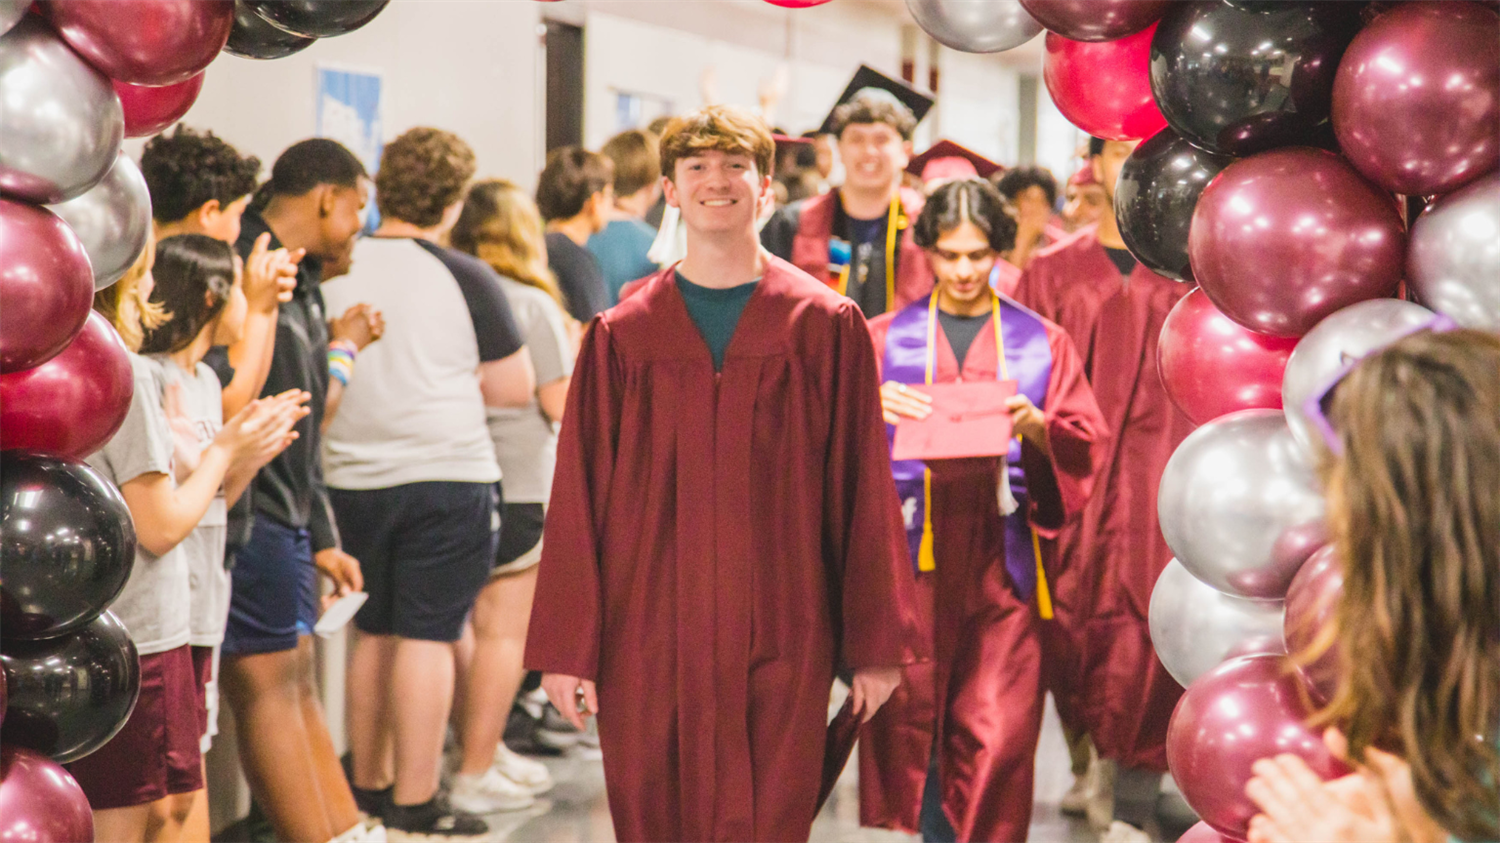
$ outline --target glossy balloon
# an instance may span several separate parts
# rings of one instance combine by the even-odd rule
[[[299,52],[314,43],[318,39],[293,34],[274,26],[258,14],[243,0],[235,0],[234,24],[224,49],[229,54],[249,59],[268,60],[283,58]]]
[[[766,0],[769,4],[785,8],[807,8],[823,4],[829,2],[829,0]]]
[[[1353,165],[1383,188],[1406,195],[1445,194],[1500,166],[1500,15],[1475,3],[1405,3],[1376,17],[1353,41],[1338,70],[1333,99],[1333,124],[1340,147]]]
[[[26,19],[0,38],[0,137],[0,193],[39,203],[58,203],[82,194],[107,173],[117,157],[123,135],[123,118],[119,102],[107,78],[82,60],[40,18]]]
[[[993,53],[1011,49],[1029,41],[1042,32],[1042,26],[1032,18],[1018,0],[906,0],[907,9],[920,27],[933,39],[953,49],[973,53]]]
[[[1395,299],[1381,299],[1352,305],[1325,319],[1299,341],[1287,365],[1282,385],[1282,396],[1288,424],[1295,439],[1309,456],[1320,452],[1322,438],[1307,419],[1304,407],[1309,398],[1327,388],[1331,379],[1349,362],[1385,346],[1432,320],[1432,312],[1418,305]]]
[[[1258,655],[1231,660],[1195,681],[1179,702],[1170,722],[1167,739],[1167,756],[1170,770],[1185,800],[1204,821],[1220,833],[1241,840],[1247,838],[1249,820],[1259,811],[1244,793],[1254,761],[1284,753],[1300,757],[1324,781],[1350,772],[1330,754],[1319,735],[1304,724],[1313,711],[1285,657]]]
[[[139,85],[171,85],[185,81],[207,67],[225,45],[233,20],[233,5],[225,0],[133,0],[124,4],[115,0],[43,0],[43,8],[64,40],[93,65],[113,80]]]
[[[77,235],[89,258],[95,291],[108,287],[125,274],[144,251],[152,224],[151,205],[149,191],[137,164],[123,153],[104,178],[86,193],[67,202],[50,207]]]
[[[1111,41],[1139,32],[1158,20],[1173,4],[1173,0],[1020,0],[1027,11],[1048,30],[1071,40],[1092,42]]]
[[[1206,823],[1200,821],[1193,825],[1178,838],[1176,843],[1242,843],[1232,838],[1222,835]]]
[[[80,331],[90,311],[94,289],[93,274],[83,244],[63,220],[45,208],[0,198],[0,307],[5,317],[0,329],[0,371],[9,372],[37,366],[62,351]]]
[[[1435,201],[1416,220],[1411,230],[1407,262],[1407,278],[1421,301],[1466,327],[1500,333],[1500,174],[1492,174]]]
[[[1335,625],[1338,602],[1341,596],[1344,574],[1334,548],[1331,544],[1313,555],[1298,572],[1287,592],[1284,634],[1289,652],[1300,662],[1303,656],[1310,655],[1323,629]],[[1334,637],[1327,640],[1328,647],[1309,663],[1298,665],[1298,672],[1314,698],[1323,703],[1330,701],[1337,689],[1341,671],[1338,638]]]
[[[1176,681],[1185,687],[1229,658],[1255,654],[1283,654],[1287,651],[1282,638],[1282,602],[1243,599],[1222,593],[1193,576],[1179,561],[1172,560],[1163,570],[1152,592],[1149,607],[1149,625],[1152,642],[1159,659]]]
[[[64,764],[78,760],[102,746],[123,727],[139,696],[141,679],[137,651],[124,625],[107,611],[77,631],[59,637],[33,641],[8,640],[0,656],[8,685],[9,711],[0,731],[0,742],[30,748]]]
[[[31,450],[82,459],[103,447],[120,427],[129,410],[133,393],[133,377],[128,352],[115,330],[101,314],[90,311],[85,327],[63,352],[37,367],[0,375],[0,448]]]
[[[22,747],[0,745],[0,843],[74,843],[94,840],[93,816],[87,798],[72,776],[62,767],[44,756]]]
[[[0,545],[4,551],[4,577],[0,581],[0,598],[5,608],[0,624],[7,647],[17,639],[57,636],[76,630],[92,620],[112,602],[126,584],[135,558],[136,538],[131,516],[119,492],[95,470],[80,461],[31,453],[7,451],[0,455]]]
[[[1182,442],[1167,463],[1159,486],[1158,509],[1164,539],[1182,564],[1199,579],[1226,593],[1259,599],[1281,599],[1293,576],[1312,549],[1305,535],[1323,521],[1324,505],[1312,464],[1289,432],[1282,412],[1271,410],[1247,410],[1212,421],[1198,428]]]
[[[1328,315],[1355,302],[1392,296],[1398,287],[1404,271],[1405,233],[1395,203],[1334,153],[1310,148],[1288,148],[1270,151],[1229,165],[1203,192],[1193,216],[1189,237],[1189,255],[1195,278],[1217,307],[1232,319],[1251,330],[1283,337],[1300,337]]]
[[[1188,253],[1188,239],[1192,215],[1202,191],[1213,178],[1235,159],[1229,156],[1212,153],[1191,144],[1167,128],[1139,144],[1122,166],[1115,187],[1114,209],[1122,238],[1133,255],[1150,269],[1166,277],[1188,281],[1193,279]]]
[[[1113,140],[1127,140],[1151,137],[1167,124],[1152,97],[1149,78],[1150,44],[1155,24],[1147,29],[1113,42],[1076,42],[1051,32],[1046,35],[1043,74],[1047,89],[1059,111],[1074,125],[1095,136]]]
[[[1297,341],[1255,333],[1224,316],[1201,290],[1193,290],[1173,307],[1164,322],[1158,345],[1158,365],[1162,382],[1174,404],[1197,425],[1237,411],[1249,409],[1281,409],[1283,373]]]
[[[31,0],[0,0],[0,35],[4,34],[22,19],[31,5]]]
[[[1159,24],[1151,48],[1151,84],[1159,107],[1173,129],[1192,142],[1213,151],[1242,156],[1281,146],[1310,143],[1309,138],[1329,121],[1334,80],[1340,58],[1360,27],[1360,3],[1286,3],[1264,11],[1249,11],[1218,2],[1175,3]]]
[[[287,32],[307,37],[327,37],[345,34],[366,25],[384,9],[390,0],[243,0],[264,19]]]
[[[205,70],[177,84],[162,86],[141,86],[115,81],[113,86],[121,101],[124,113],[126,137],[148,137],[156,134],[177,122],[189,111],[200,93],[204,79]]]

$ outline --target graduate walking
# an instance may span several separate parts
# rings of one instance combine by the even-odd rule
[[[937,279],[933,295],[871,322],[871,332],[882,371],[882,408],[894,438],[897,425],[951,412],[935,400],[929,385],[1014,383],[1016,392],[988,413],[975,410],[992,427],[1006,415],[1014,435],[986,455],[976,440],[967,458],[892,461],[916,579],[921,634],[935,659],[905,668],[903,682],[863,734],[860,779],[862,824],[922,833],[925,840],[1024,841],[1030,821],[1034,761],[1043,712],[1042,629],[1052,618],[1048,579],[1056,564],[1054,538],[1088,501],[1106,436],[1102,417],[1071,340],[1058,326],[991,290],[988,281],[995,262],[1014,244],[1016,225],[995,188],[972,178],[943,184],[930,196],[913,232]],[[951,424],[947,436],[974,436],[982,432]]]
[[[912,581],[879,412],[878,377],[868,329],[857,305],[759,247],[756,214],[770,198],[773,139],[756,118],[732,108],[712,106],[672,120],[660,141],[664,195],[686,224],[688,258],[648,279],[620,305],[594,318],[585,334],[565,412],[526,657],[558,710],[581,727],[582,715],[597,714],[611,813],[619,840],[807,840],[821,780],[830,687],[837,668],[850,668],[856,710],[868,717],[899,683],[900,667],[916,659]]]

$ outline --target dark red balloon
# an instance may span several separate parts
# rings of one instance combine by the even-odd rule
[[[1353,39],[1339,67],[1333,91],[1333,125],[1341,149],[1358,171],[1387,189],[1405,195],[1445,194],[1500,166],[1500,24],[1500,15],[1475,3],[1405,3],[1380,15]]]
[[[829,2],[829,0],[764,0],[769,4],[785,8],[806,8],[823,4]]]
[[[1260,759],[1288,752],[1301,758],[1325,781],[1350,772],[1332,756],[1318,735],[1304,725],[1313,710],[1285,656],[1257,655],[1230,660],[1192,682],[1173,713],[1167,736],[1167,756],[1170,770],[1189,806],[1217,832],[1236,839],[1246,840],[1249,820],[1259,811],[1243,792],[1252,775],[1251,764]]]
[[[1156,28],[1154,24],[1140,32],[1114,41],[1088,42],[1071,40],[1050,32],[1045,39],[1044,81],[1058,110],[1074,125],[1095,136],[1113,140],[1131,140],[1153,136],[1167,125],[1152,96],[1149,69],[1150,45]]]
[[[65,350],[38,367],[0,375],[0,450],[20,449],[83,458],[103,447],[120,427],[130,407],[134,382],[128,353],[120,337],[106,319],[96,312],[89,312],[85,327]]]
[[[68,225],[49,210],[31,204],[0,198],[0,373],[35,367],[61,352],[82,328],[91,306],[94,291],[93,274],[84,246]]]
[[[113,86],[120,99],[124,111],[125,137],[145,137],[155,135],[180,120],[194,104],[202,88],[205,72],[199,73],[180,83],[164,86],[140,86],[113,80]]]
[[[234,3],[228,0],[47,0],[42,6],[65,41],[83,57],[111,79],[138,85],[169,85],[184,82],[207,67],[225,45],[233,23]]]
[[[1222,835],[1206,823],[1200,821],[1192,826],[1177,839],[1177,843],[1242,843],[1232,838]]]
[[[0,843],[71,843],[94,840],[94,824],[89,804],[81,788],[63,767],[38,753],[20,747],[4,746],[0,748]]]
[[[1173,4],[1172,0],[1020,0],[1021,4],[1034,19],[1048,30],[1071,40],[1097,42],[1114,40],[1140,31],[1158,20]]]
[[[1284,629],[1288,652],[1295,658],[1304,654],[1309,655],[1323,628],[1334,625],[1344,577],[1334,546],[1330,545],[1311,556],[1294,577],[1286,595]],[[1297,670],[1316,700],[1325,703],[1332,699],[1341,676],[1339,643],[1337,637],[1327,639],[1330,646],[1309,663],[1300,665]]]
[[[1197,425],[1232,412],[1249,409],[1282,409],[1281,388],[1285,366],[1297,342],[1296,338],[1278,338],[1249,331],[1222,314],[1201,290],[1193,290],[1176,304],[1164,322],[1158,346],[1158,365],[1163,384],[1175,405]]]
[[[1406,236],[1393,198],[1367,181],[1340,156],[1323,150],[1295,147],[1266,152],[1228,165],[1203,191],[1191,221],[1188,250],[1193,273],[1201,288],[1225,315],[1252,331],[1285,337],[1299,337],[1331,313],[1360,301],[1392,296],[1403,277]]]

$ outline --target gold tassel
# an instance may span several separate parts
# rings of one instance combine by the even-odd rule
[[[1036,562],[1037,588],[1036,586],[1039,615],[1042,620],[1052,620],[1054,616],[1051,598],[1042,559],[1038,535],[1033,527],[1031,533]]]
[[[931,481],[931,470],[924,470],[924,508],[923,531],[918,553],[918,570],[922,572],[930,572],[935,570],[934,537],[931,512],[932,508]]]

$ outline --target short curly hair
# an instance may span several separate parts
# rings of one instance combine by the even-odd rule
[[[384,147],[375,181],[377,207],[382,217],[403,221],[422,228],[429,228],[440,224],[446,209],[462,200],[466,188],[476,171],[476,160],[472,148],[455,134],[435,128],[418,127],[409,130]]]
[[[1039,166],[1019,166],[1005,171],[994,183],[996,188],[1007,200],[1014,202],[1022,192],[1031,187],[1038,187],[1045,193],[1048,205],[1054,205],[1057,199],[1058,189],[1057,181],[1049,169]]]
[[[923,249],[934,249],[942,236],[959,228],[965,223],[971,223],[984,233],[991,248],[997,252],[1006,252],[1014,247],[1017,228],[1013,210],[1005,199],[989,182],[979,179],[950,181],[939,186],[927,200],[913,228],[913,242]]]
[[[664,129],[659,146],[660,168],[663,175],[675,180],[675,166],[678,161],[711,150],[732,154],[746,155],[755,161],[758,175],[763,178],[773,174],[775,149],[774,137],[761,119],[743,109],[725,105],[709,105],[672,119]]]
[[[911,109],[890,94],[862,91],[846,102],[838,106],[833,112],[832,125],[834,137],[840,137],[849,125],[882,124],[890,126],[906,141],[911,141],[918,122]]]
[[[179,123],[171,135],[161,134],[151,139],[144,148],[139,165],[148,187],[154,220],[164,224],[183,220],[211,200],[217,200],[221,208],[255,191],[261,163],[257,156],[244,157],[232,146],[209,131],[200,133]]]
[[[538,178],[536,202],[543,220],[547,221],[572,219],[583,211],[591,197],[610,187],[614,180],[614,165],[609,158],[576,146],[568,146],[553,150],[548,154],[545,166]]]

